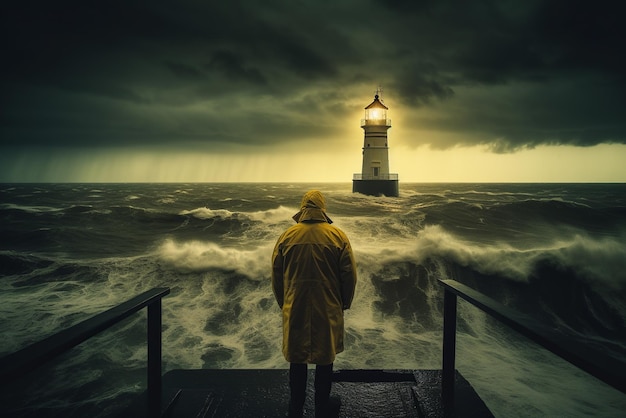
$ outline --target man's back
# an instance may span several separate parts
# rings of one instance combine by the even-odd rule
[[[327,223],[315,222],[316,223],[302,222],[292,227],[284,233],[280,240],[279,249],[283,258],[283,273],[288,282],[285,286],[294,285],[295,280],[299,282],[310,280],[337,289],[336,294],[341,300],[340,284],[341,280],[341,269],[345,271],[351,268],[351,262],[348,252],[349,243],[344,233],[337,228]]]
[[[331,225],[332,221],[326,214],[325,199],[319,191],[313,190],[304,194],[300,210],[293,218],[297,223],[282,234],[275,245],[272,257],[272,285],[274,294],[282,312],[283,326],[283,354],[290,363],[289,385],[291,393],[289,411],[290,417],[302,417],[306,392],[307,364],[316,364],[315,396],[316,416],[325,416],[329,406],[333,364],[336,354],[343,351],[344,330],[343,311],[351,306],[356,283],[356,268],[350,244],[346,235],[338,228]]]
[[[350,242],[344,232],[329,223],[327,216],[320,214],[316,203],[307,203],[306,194],[298,223],[284,232],[277,241],[272,258],[272,284],[276,299],[283,312],[283,352],[287,361],[300,363],[329,364],[333,362],[336,354],[343,351],[343,310],[348,309],[353,299],[356,280],[356,270]],[[323,200],[319,205],[325,207]]]

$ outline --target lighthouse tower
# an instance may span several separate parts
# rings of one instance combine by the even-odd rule
[[[372,103],[365,107],[365,117],[361,122],[361,126],[364,130],[363,160],[361,173],[353,174],[353,192],[376,196],[381,195],[396,197],[399,195],[398,174],[391,174],[389,167],[387,130],[391,127],[391,120],[386,118],[388,107],[384,105],[379,97],[379,90],[377,90]]]

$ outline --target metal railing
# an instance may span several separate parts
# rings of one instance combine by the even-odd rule
[[[161,301],[163,297],[170,293],[170,288],[154,288],[93,317],[6,356],[0,359],[0,386],[10,385],[16,379],[33,370],[99,333],[107,329],[147,306],[147,341],[148,349],[147,370],[148,412],[150,417],[160,417],[161,401],[161,369],[162,347],[161,342],[162,312]]]
[[[382,174],[378,176],[371,175],[365,174],[367,175],[363,175],[362,173],[354,173],[353,176],[353,180],[398,180],[398,174],[396,173]]]
[[[444,315],[442,385],[442,398],[445,405],[454,405],[454,397],[456,327],[457,295],[499,321],[579,368],[626,394],[626,362],[608,356],[606,352],[602,352],[591,347],[583,346],[572,338],[560,333],[555,330],[535,321],[529,317],[513,310],[474,290],[454,280],[439,280],[444,288]]]

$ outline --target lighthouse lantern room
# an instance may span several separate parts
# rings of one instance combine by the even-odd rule
[[[397,197],[399,193],[398,186],[398,175],[390,173],[389,164],[387,131],[391,126],[391,120],[386,118],[388,108],[382,101],[379,95],[381,90],[377,90],[372,103],[365,107],[365,115],[360,125],[364,130],[363,159],[361,173],[354,174],[353,181],[353,192],[369,195],[381,195]]]

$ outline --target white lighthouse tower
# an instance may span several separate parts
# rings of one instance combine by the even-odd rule
[[[386,118],[388,107],[384,105],[379,97],[380,90],[377,90],[372,103],[365,107],[365,117],[361,122],[361,126],[364,130],[363,160],[361,173],[353,174],[353,192],[376,196],[381,195],[397,197],[399,195],[398,174],[391,174],[389,167],[387,130],[391,127],[391,120]]]

